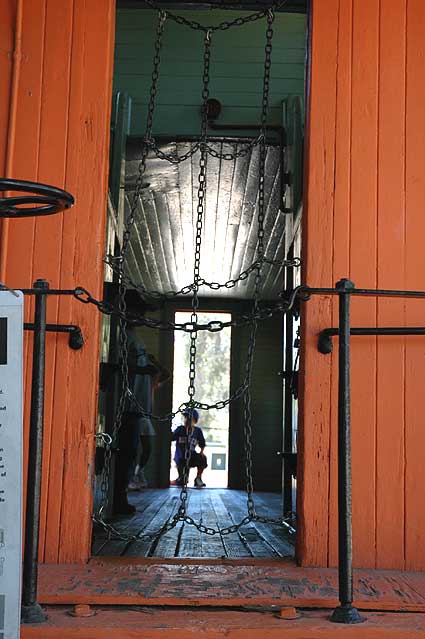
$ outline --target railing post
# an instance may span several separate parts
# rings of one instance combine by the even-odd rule
[[[363,622],[358,611],[353,605],[352,538],[352,495],[351,462],[350,409],[350,293],[354,288],[354,283],[347,279],[342,279],[335,284],[339,294],[339,364],[338,387],[338,557],[339,595],[340,605],[332,612],[331,621],[336,623],[353,624]]]
[[[29,446],[26,506],[25,539],[21,617],[22,623],[40,623],[48,619],[37,601],[38,557],[40,510],[42,464],[45,372],[45,347],[47,295],[42,291],[48,291],[49,285],[46,280],[38,279],[34,284],[34,288],[41,292],[35,294],[35,304],[33,356]]]

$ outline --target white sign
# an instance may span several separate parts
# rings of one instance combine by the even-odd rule
[[[20,291],[15,295],[9,291],[0,291],[0,639],[19,639],[20,632],[22,541],[22,427],[23,393],[23,295]]]

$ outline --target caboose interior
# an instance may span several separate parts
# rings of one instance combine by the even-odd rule
[[[266,18],[212,32],[208,112],[208,155],[200,269],[204,281],[228,285],[199,288],[199,312],[206,321],[223,317],[233,320],[251,311],[255,292],[255,272],[239,281],[239,276],[255,262],[258,246],[258,199],[261,164],[259,140],[264,72]],[[194,489],[192,473],[188,485],[188,515],[205,526],[222,530],[246,517],[246,445],[252,449],[252,476],[257,514],[277,520],[296,510],[298,311],[279,313],[258,322],[252,373],[252,433],[246,433],[243,396],[215,409],[200,412],[209,465],[205,489]],[[149,151],[126,260],[126,272],[131,282],[143,290],[161,292],[178,291],[193,281],[200,152],[198,144],[202,121],[203,32],[167,17],[165,21],[153,118],[153,135],[158,152]],[[232,534],[206,535],[183,521],[164,535],[147,540],[141,536],[161,528],[176,513],[181,503],[181,489],[169,485],[174,473],[171,456],[170,421],[154,421],[155,435],[145,474],[148,486],[128,494],[137,511],[131,516],[115,516],[111,504],[114,476],[113,453],[111,459],[108,486],[102,485],[102,450],[97,449],[99,466],[95,484],[94,509],[103,505],[103,513],[113,530],[94,525],[92,555],[146,557],[293,557],[295,536],[286,525],[251,521]],[[264,247],[268,259],[276,261],[301,257],[302,163],[308,21],[306,0],[294,0],[277,4],[273,23],[272,60],[265,143]],[[143,148],[159,13],[139,0],[117,2],[117,13],[106,256],[119,256],[125,222],[130,215]],[[203,331],[197,355],[199,402],[214,404],[234,395],[243,383],[251,336],[249,325],[227,327],[219,333]],[[172,373],[154,397],[153,414],[165,416],[184,402],[190,334],[143,327],[138,329],[147,349]],[[120,390],[119,377],[104,374],[110,364],[117,366],[121,361],[117,319],[103,317],[98,433],[112,434]],[[161,3],[172,13],[194,23],[214,25],[247,17],[262,9],[262,2],[224,4],[213,0],[207,3]],[[266,264],[263,269],[261,305],[273,304],[285,297],[283,291],[300,283],[300,269]],[[191,313],[191,293],[153,300],[148,294],[148,317],[165,322],[180,322],[181,313]],[[105,295],[116,289],[117,276],[107,263],[105,267]],[[176,158],[189,155],[185,161],[169,162],[160,155]],[[172,428],[180,424],[181,414],[175,415]]]

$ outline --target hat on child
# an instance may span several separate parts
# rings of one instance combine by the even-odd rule
[[[185,409],[183,412],[183,416],[191,417],[190,416],[191,411],[192,413],[192,419],[193,419],[197,422],[199,419],[199,412],[195,409],[192,410],[192,411],[189,409]]]

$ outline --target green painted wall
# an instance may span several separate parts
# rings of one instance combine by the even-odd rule
[[[283,420],[283,388],[282,379],[279,374],[283,367],[281,318],[276,317],[258,324],[251,391],[252,395],[252,453],[254,490],[263,491],[281,491],[282,463],[277,453],[282,450]],[[231,404],[230,413],[229,487],[236,489],[245,489],[244,432],[244,409],[242,399]],[[232,391],[239,386],[244,378],[250,330],[247,326],[233,330],[232,381]]]
[[[220,123],[252,124],[259,122],[261,103],[266,23],[264,19],[213,34],[212,45],[210,97],[218,98],[223,106]],[[168,18],[165,26],[154,128],[155,135],[195,135],[199,134],[202,81],[203,33],[177,24]],[[142,9],[117,9],[114,91],[127,91],[133,99],[131,133],[139,135],[144,133],[152,67],[157,18],[156,12]],[[275,17],[270,95],[269,124],[282,124],[282,100],[290,95],[303,95],[306,41],[306,15],[279,13]],[[213,25],[249,12],[221,11],[180,11],[186,18]]]

